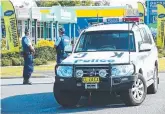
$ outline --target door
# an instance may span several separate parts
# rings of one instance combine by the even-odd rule
[[[144,28],[141,28],[140,31],[142,35],[143,41],[142,43],[145,44],[149,44],[151,46],[151,50],[143,51],[145,52],[139,52],[142,53],[144,66],[145,71],[144,71],[145,73],[146,78],[147,76],[147,80],[149,80],[153,78],[154,69],[155,55],[154,56],[155,47],[153,43],[153,42],[152,38],[151,40],[152,36],[149,32],[151,32],[146,30],[148,29]]]

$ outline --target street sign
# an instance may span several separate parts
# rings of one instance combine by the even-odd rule
[[[161,4],[161,5],[165,6],[165,0],[147,0],[146,3],[146,4],[148,7],[147,12],[148,10],[148,12],[149,20],[148,18],[149,23],[157,23],[157,4]]]
[[[149,1],[149,8],[156,9],[157,9],[157,4],[161,4],[165,6],[165,1],[163,0],[162,1],[160,0],[158,1]]]

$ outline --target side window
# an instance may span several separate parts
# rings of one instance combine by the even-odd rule
[[[150,35],[148,34],[147,33],[145,29],[140,29],[141,35],[142,33],[143,43],[147,43],[152,44],[152,41]]]
[[[80,37],[79,44],[78,43],[77,47],[76,51],[82,51],[84,44],[85,35],[84,34]]]
[[[140,48],[140,46],[143,42],[143,39],[142,34],[141,34],[139,29],[137,29],[136,32],[134,32],[136,39],[135,37],[136,41],[137,43],[138,41],[138,48]]]

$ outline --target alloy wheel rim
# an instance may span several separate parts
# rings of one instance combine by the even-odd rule
[[[140,100],[141,100],[144,94],[144,86],[143,82],[139,79],[133,84],[131,91],[132,91],[132,94],[134,99],[139,101]]]

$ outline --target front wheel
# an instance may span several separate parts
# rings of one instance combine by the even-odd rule
[[[125,104],[129,106],[137,106],[141,104],[144,100],[146,96],[147,92],[147,87],[145,81],[145,80],[142,75],[143,74],[139,74],[137,79],[132,86],[132,88],[128,89],[128,90],[121,93],[121,97]]]
[[[63,91],[62,92],[56,84],[54,84],[54,90],[53,88],[54,96],[55,98],[58,103],[64,107],[72,107],[76,106],[79,101],[81,97],[81,94],[78,92]]]

